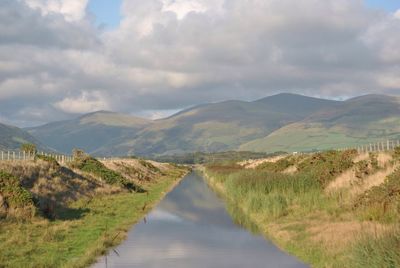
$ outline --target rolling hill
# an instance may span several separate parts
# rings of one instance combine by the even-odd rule
[[[301,120],[313,113],[327,107],[335,106],[338,102],[290,94],[280,94],[252,102],[236,101],[228,101],[217,103],[201,105],[181,112],[170,117],[156,122],[138,133],[137,138],[113,145],[113,154],[122,154],[126,151],[142,155],[159,154],[177,154],[196,151],[211,152],[232,150],[236,149],[243,143],[262,137],[287,124]],[[106,153],[111,148],[101,148],[97,153]]]
[[[324,109],[316,113],[301,121],[285,126],[262,138],[251,141],[240,146],[239,149],[245,150],[269,152],[280,151],[300,151],[316,149],[316,150],[325,149],[346,147],[358,145],[362,145],[372,142],[381,141],[385,139],[400,139],[400,98],[398,97],[379,95],[367,95],[345,101],[336,106]]]
[[[141,155],[164,154],[172,154],[196,151],[214,152],[236,149],[242,144],[255,139],[261,138],[286,125],[303,119],[320,110],[338,105],[336,101],[326,100],[291,94],[280,94],[251,102],[239,101],[229,101],[200,105],[180,112],[168,118],[152,121],[124,115],[107,112],[99,112],[83,116],[74,120],[53,123],[28,130],[31,134],[52,147],[68,153],[73,147],[79,147],[97,155],[116,155],[137,154]]]
[[[70,153],[75,148],[79,148],[88,152],[92,152],[101,147],[105,147],[116,140],[123,139],[134,138],[137,131],[153,123],[149,120],[127,115],[104,111],[100,111],[93,113],[87,114],[75,119],[71,120],[50,123],[39,127],[27,129],[29,133],[50,147],[65,153]]]
[[[78,147],[97,155],[168,155],[199,151],[208,152],[239,150],[264,152],[287,151],[299,151],[345,147],[390,138],[400,138],[400,98],[381,95],[367,95],[343,101],[333,101],[292,94],[280,94],[249,102],[236,100],[201,105],[182,111],[167,118],[153,121],[132,116],[103,111],[85,115],[73,120],[52,123],[35,128],[29,129],[29,133],[45,144],[60,151],[68,153],[74,148]]]
[[[21,144],[28,143],[36,144],[39,148],[43,149],[45,147],[41,145],[39,141],[35,139],[35,138],[25,131],[19,128],[3,124],[0,123],[0,150],[15,150],[20,148]]]

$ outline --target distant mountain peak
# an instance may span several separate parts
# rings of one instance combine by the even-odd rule
[[[265,97],[255,101],[256,102],[265,102],[278,101],[276,100],[282,101],[304,100],[315,101],[334,102],[337,102],[333,100],[319,98],[315,97],[307,96],[299,94],[293,93],[288,93],[290,92],[286,93],[281,93]]]
[[[348,99],[346,102],[365,101],[392,101],[390,100],[396,101],[400,98],[399,97],[386,95],[378,94],[368,94],[364,95]]]
[[[78,119],[86,118],[89,117],[97,115],[110,114],[118,114],[118,113],[110,111],[104,110],[98,110],[100,111],[96,111],[84,114],[78,117]]]
[[[123,127],[124,126],[129,127],[139,125],[143,125],[148,124],[152,122],[151,120],[131,115],[108,111],[95,111],[97,112],[90,113],[82,116],[78,118],[79,122],[85,124],[100,124],[114,126],[119,126]]]
[[[32,143],[37,145],[39,149],[49,149],[44,146],[32,136],[25,131],[17,127],[4,124],[0,123],[0,149],[4,150],[4,149],[8,150],[9,149],[19,149],[22,143]]]

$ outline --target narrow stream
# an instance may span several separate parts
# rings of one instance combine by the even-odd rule
[[[140,222],[130,231],[126,240],[106,257],[102,257],[93,267],[97,268],[104,267],[151,267],[192,268],[235,267],[242,268],[271,267],[275,268],[296,267],[308,267],[296,259],[283,252],[259,235],[254,235],[242,227],[235,224],[227,212],[224,202],[207,186],[203,178],[195,173],[191,173],[171,192],[164,199],[153,211],[146,216],[146,221]]]

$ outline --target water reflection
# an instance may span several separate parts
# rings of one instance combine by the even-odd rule
[[[128,235],[127,240],[116,249],[119,256],[112,251],[107,257],[107,267],[171,267],[175,268],[186,267],[202,268],[211,267],[306,267],[294,258],[287,255],[259,236],[253,235],[235,224],[226,211],[225,205],[207,186],[199,175],[192,173],[177,187],[146,217],[147,223],[139,223]],[[106,259],[102,258],[94,267],[106,267]]]

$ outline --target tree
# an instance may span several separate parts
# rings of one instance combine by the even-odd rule
[[[72,153],[73,155],[74,160],[77,161],[81,160],[87,157],[87,154],[81,149],[73,149]]]
[[[35,144],[25,143],[21,145],[20,150],[26,153],[32,154],[36,154],[37,150],[37,148]]]

